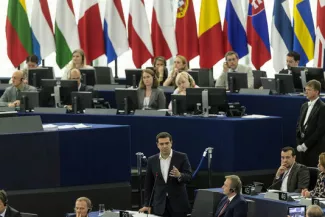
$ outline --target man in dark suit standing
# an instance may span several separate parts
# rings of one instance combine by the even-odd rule
[[[0,216],[5,217],[21,217],[21,216],[20,212],[16,210],[8,205],[8,198],[6,192],[4,190],[0,190]]]
[[[161,132],[156,137],[157,146],[161,153],[149,157],[145,182],[145,206],[138,211],[143,212],[147,211],[147,212],[162,216],[175,217],[185,217],[190,208],[186,188],[186,184],[190,182],[192,174],[190,163],[186,154],[172,150],[172,136],[166,132]]]
[[[308,100],[309,98],[309,102],[304,103],[301,108],[300,115],[297,125],[296,132],[297,150],[300,154],[298,161],[303,164],[310,167],[316,167],[318,163],[318,157],[320,153],[325,152],[325,104],[320,100],[319,96],[321,89],[321,85],[319,81],[315,80],[311,80],[306,84],[305,93]]]
[[[235,175],[225,176],[226,179],[223,186],[222,185],[223,191],[223,192],[226,196],[220,201],[216,210],[215,217],[247,217],[248,207],[247,203],[245,199],[241,194],[242,185],[241,181],[239,177]]]
[[[273,181],[273,185],[272,189],[276,189],[285,192],[292,192],[301,193],[302,189],[308,189],[309,185],[310,177],[309,171],[306,166],[303,165],[296,162],[296,154],[294,148],[290,147],[283,147],[281,153],[281,165],[277,171],[276,175]]]

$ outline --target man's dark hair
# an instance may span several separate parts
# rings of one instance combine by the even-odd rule
[[[300,61],[300,54],[299,53],[294,51],[290,51],[287,55],[287,56],[292,57],[293,57],[295,61]]]
[[[292,151],[292,155],[293,157],[297,155],[296,154],[294,148],[293,148],[289,146],[282,148],[282,150],[283,152]]]
[[[156,137],[156,141],[158,144],[158,139],[163,138],[169,138],[172,143],[172,136],[167,132],[160,132]]]
[[[30,62],[34,62],[34,63],[38,64],[38,60],[39,61],[37,56],[33,54],[33,55],[28,56],[26,59],[26,63]]]

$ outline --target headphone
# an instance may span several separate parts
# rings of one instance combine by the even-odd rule
[[[0,190],[0,199],[3,203],[5,207],[6,206],[8,202],[7,194],[6,193],[4,190]]]
[[[88,198],[84,198],[81,200],[79,201],[85,201],[86,203],[88,208],[87,213],[90,213],[91,212],[93,207],[92,204],[91,200]],[[76,211],[76,206],[74,209],[75,213]]]
[[[234,192],[236,191],[232,188],[230,188],[229,191],[233,193]]]

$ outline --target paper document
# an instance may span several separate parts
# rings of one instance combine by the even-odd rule
[[[59,126],[52,124],[43,124],[43,129],[52,128],[56,128]]]
[[[58,126],[58,129],[73,129],[74,127],[74,125],[61,125],[63,126]]]
[[[77,129],[87,128],[91,128],[91,126],[90,125],[78,124],[77,125],[73,125],[74,128]]]
[[[242,118],[266,118],[270,116],[261,115],[254,114],[250,115],[242,116]]]

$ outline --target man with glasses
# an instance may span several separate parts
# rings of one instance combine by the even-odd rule
[[[301,108],[300,115],[297,126],[296,131],[297,150],[300,155],[297,155],[299,162],[307,166],[312,167],[316,167],[318,163],[318,157],[320,153],[325,152],[325,105],[319,97],[321,89],[321,83],[316,80],[310,80],[305,87],[305,94],[309,102],[304,103]]]
[[[228,72],[234,72],[247,73],[247,76],[248,88],[254,88],[254,80],[252,71],[251,67],[240,64],[238,64],[238,62],[239,58],[237,53],[233,51],[230,51],[226,53],[225,58],[226,62],[224,62],[223,66],[223,70],[216,82],[216,87],[226,87],[226,89],[230,89],[228,87]]]

